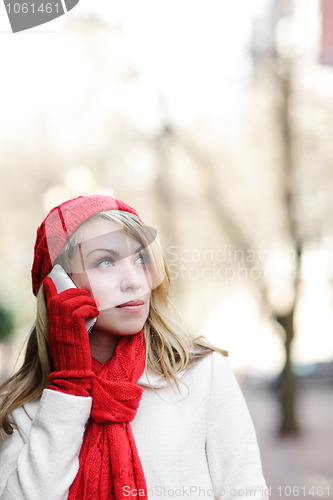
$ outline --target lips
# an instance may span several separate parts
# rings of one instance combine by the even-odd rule
[[[120,311],[128,313],[138,313],[142,311],[144,306],[144,301],[140,300],[132,300],[134,301],[129,301],[125,303],[121,304],[115,307],[119,311]]]
[[[115,307],[119,308],[126,307],[140,306],[144,304],[145,303],[141,300],[136,300],[132,301],[129,301],[125,303],[121,304]]]

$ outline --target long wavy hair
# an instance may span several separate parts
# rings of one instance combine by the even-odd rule
[[[82,242],[84,226],[94,220],[105,219],[117,224],[129,234],[138,240],[145,247],[148,254],[148,262],[153,280],[150,301],[149,315],[144,326],[144,332],[146,347],[146,366],[168,381],[172,388],[179,388],[179,382],[178,373],[195,364],[203,357],[216,350],[227,356],[227,352],[212,345],[203,336],[193,337],[183,325],[177,312],[171,300],[171,283],[168,267],[153,229],[144,225],[141,219],[133,214],[123,211],[109,210],[94,215],[85,221],[73,234],[68,240],[55,263],[61,264],[67,272],[71,274],[71,260],[78,245]],[[0,427],[6,434],[13,434],[13,425],[10,416],[15,409],[41,396],[43,390],[49,385],[48,377],[52,370],[52,358],[48,340],[48,324],[47,311],[42,284],[37,294],[37,309],[36,318],[28,339],[25,355],[21,368],[0,386],[0,394],[2,398],[0,409]]]

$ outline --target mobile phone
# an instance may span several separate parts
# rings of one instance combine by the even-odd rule
[[[65,290],[72,288],[76,288],[75,284],[67,273],[61,265],[56,264],[52,269],[48,276],[51,277],[54,284],[58,294]],[[97,319],[98,318],[87,318],[85,321],[85,325],[88,332],[89,333],[93,327]]]

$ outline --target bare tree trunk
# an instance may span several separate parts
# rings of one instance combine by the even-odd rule
[[[281,101],[279,116],[283,161],[283,184],[286,210],[288,231],[293,242],[296,253],[293,298],[291,309],[284,315],[277,315],[277,321],[282,327],[285,334],[284,342],[285,350],[285,362],[280,383],[281,424],[279,430],[281,435],[292,434],[297,434],[299,431],[296,415],[296,388],[295,377],[292,370],[291,358],[292,344],[294,336],[294,313],[298,298],[299,281],[301,254],[301,244],[298,238],[294,210],[294,187],[293,170],[294,164],[292,146],[292,126],[290,116],[290,99],[292,80],[292,68],[291,61],[285,60],[278,60],[277,62],[280,66],[281,75],[277,74],[277,79],[280,91]]]
[[[298,433],[299,429],[296,417],[295,407],[296,397],[296,391],[295,378],[291,366],[291,346],[294,334],[293,330],[294,308],[286,316],[277,316],[277,320],[282,327],[285,333],[285,364],[281,376],[279,391],[281,410],[281,421],[279,431],[281,435],[294,434]]]

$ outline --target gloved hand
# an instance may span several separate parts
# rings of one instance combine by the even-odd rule
[[[46,277],[43,282],[48,314],[48,336],[53,362],[53,372],[49,375],[50,389],[78,396],[89,396],[89,392],[93,375],[89,337],[85,325],[85,319],[89,317],[97,317],[99,313],[95,300],[88,291],[76,288],[70,288],[58,294],[55,285],[50,277]]]

